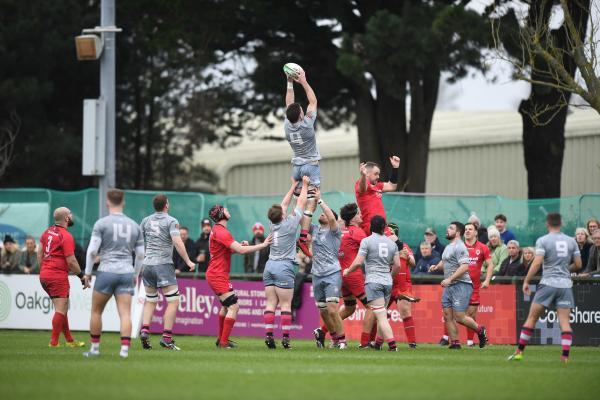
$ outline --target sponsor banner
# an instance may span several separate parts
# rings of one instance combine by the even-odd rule
[[[570,311],[570,322],[573,333],[573,345],[596,346],[600,345],[600,286],[596,283],[575,283],[573,287],[573,293],[575,301],[575,308]],[[547,310],[537,322],[534,329],[534,334],[531,339],[531,344],[561,344],[561,333],[558,316],[555,310]],[[516,327],[518,332],[527,318],[531,303],[535,295],[536,285],[530,285],[532,292],[532,296],[528,296],[523,293],[520,286],[516,287],[517,307]]]
[[[19,329],[41,329],[46,330],[51,329],[54,310],[53,303],[41,286],[38,275],[0,275],[0,328]],[[74,276],[69,276],[70,294],[68,317],[70,330],[89,330],[91,307],[92,289],[83,290],[80,280]],[[112,298],[107,305],[103,317],[103,331],[119,331],[119,320],[115,302]]]
[[[218,314],[221,306],[218,299],[205,280],[178,279],[179,290],[181,296],[175,324],[173,330],[175,334],[182,334],[216,336],[218,332]],[[231,336],[246,336],[263,337],[265,333],[264,328],[263,313],[265,305],[265,290],[262,282],[238,281],[231,281],[239,299],[237,304],[241,307]],[[302,290],[303,302],[302,308],[298,309],[291,327],[291,337],[296,338],[313,338],[312,332],[319,323],[318,313],[314,301],[310,284],[305,284]],[[159,301],[152,320],[151,331],[157,333],[162,332],[163,316],[167,303],[159,293]],[[276,337],[281,337],[279,311],[276,311],[275,332]]]
[[[515,342],[516,332],[514,325],[515,321],[515,287],[511,285],[493,285],[486,289],[481,289],[481,303],[478,309],[477,321],[487,327],[490,342],[497,344],[510,344]],[[417,343],[438,343],[444,331],[441,304],[440,300],[443,288],[439,285],[413,285],[413,293],[422,299],[419,303],[412,303],[412,315],[415,324]],[[365,310],[359,301],[356,312],[345,321],[346,336],[353,340],[360,340]],[[392,308],[390,322],[396,339],[402,342],[407,342],[400,314],[394,304]],[[466,342],[466,328],[458,324],[461,342]]]

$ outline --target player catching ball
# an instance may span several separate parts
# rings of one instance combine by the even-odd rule
[[[285,69],[287,78],[287,86],[285,98],[286,116],[284,123],[285,136],[293,151],[294,155],[291,161],[293,166],[292,178],[299,183],[304,175],[310,178],[310,183],[307,207],[301,220],[301,230],[298,242],[299,247],[306,256],[311,257],[312,255],[307,243],[307,238],[313,214],[316,209],[315,191],[320,187],[320,170],[319,161],[321,157],[317,146],[314,126],[317,114],[317,99],[313,90],[306,80],[305,72],[297,65],[297,70],[291,72]],[[303,87],[309,102],[305,114],[300,104],[295,101],[293,81],[298,83]],[[300,190],[300,184],[296,189],[296,195]]]
[[[241,243],[236,242],[227,228],[228,221],[231,217],[228,209],[217,203],[209,210],[209,216],[215,223],[210,235],[209,244],[210,259],[206,275],[207,282],[219,299],[222,306],[219,313],[219,330],[216,344],[217,348],[235,348],[234,344],[229,341],[229,337],[235,323],[239,308],[237,296],[229,279],[232,253],[245,254],[259,251],[269,246],[272,241],[272,235],[268,236],[263,243],[251,246],[245,241]]]

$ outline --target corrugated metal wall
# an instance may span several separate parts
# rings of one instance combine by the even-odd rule
[[[516,141],[511,143],[454,147],[431,148],[427,178],[427,193],[494,194],[515,198],[527,198],[526,172],[524,168],[522,143]],[[567,137],[562,180],[562,196],[578,195],[582,193],[600,192],[600,135]],[[228,194],[241,194],[248,195],[281,193],[289,188],[290,162],[286,161],[235,166],[226,173],[224,185]],[[337,190],[352,193],[358,174],[358,157],[355,153],[344,157],[328,158],[324,152],[321,167],[323,178],[322,189],[328,191]]]

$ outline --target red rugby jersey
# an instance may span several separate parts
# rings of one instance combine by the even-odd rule
[[[488,246],[478,241],[476,241],[473,245],[469,245],[466,241],[464,243],[469,253],[469,274],[473,283],[474,289],[478,289],[481,285],[481,272],[483,263],[491,257],[490,252]]]
[[[355,196],[362,215],[363,223],[361,226],[365,232],[365,233],[370,234],[370,224],[371,220],[375,215],[379,215],[385,218],[386,214],[382,200],[382,197],[384,182],[379,181],[374,185],[367,181],[366,184],[366,188],[365,192],[361,194],[359,190],[360,184],[360,178],[355,185]]]
[[[233,252],[230,247],[233,242],[235,241],[228,229],[224,226],[220,224],[215,224],[210,234],[209,241],[210,260],[207,270],[207,275],[227,276],[229,275],[231,266],[231,256]]]
[[[351,225],[346,229],[344,229],[338,254],[338,258],[341,266],[342,271],[350,267],[358,252],[361,242],[366,236],[365,232],[359,227]],[[359,268],[357,271],[362,273]]]
[[[73,255],[75,250],[75,243],[73,238],[66,228],[58,225],[53,225],[46,230],[42,235],[40,239],[40,244],[43,250],[42,265],[41,263],[40,275],[46,277],[67,277],[69,270],[66,258]]]

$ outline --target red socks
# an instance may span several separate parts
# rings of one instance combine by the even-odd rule
[[[265,331],[267,336],[273,336],[274,325],[275,319],[275,315],[273,311],[264,311],[263,317],[265,326]]]
[[[52,334],[50,344],[53,346],[59,345],[58,344],[60,334],[63,330],[63,321],[65,316],[59,312],[55,312],[52,321]]]
[[[289,337],[292,321],[292,313],[289,311],[282,311],[281,314],[281,325],[283,336],[284,337]]]
[[[368,345],[370,341],[370,332],[362,332],[361,335],[360,343],[361,347],[364,347]]]
[[[407,317],[403,319],[403,322],[404,328],[408,343],[416,343],[416,332],[413,318],[412,317]]]
[[[377,333],[377,323],[376,321],[371,329],[371,330],[369,338],[370,341],[375,341]]]
[[[221,346],[225,346],[227,345],[229,341],[229,337],[234,325],[236,319],[225,317],[223,323],[222,331],[220,337],[220,344]]]
[[[222,334],[224,321],[226,316],[219,314],[219,326],[218,337],[220,338]]]
[[[68,318],[67,314],[64,314],[63,317],[62,331],[64,335],[67,342],[73,342],[74,340],[71,334],[69,326]]]

